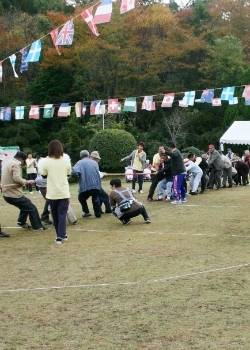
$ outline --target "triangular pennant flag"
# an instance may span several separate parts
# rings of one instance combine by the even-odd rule
[[[224,87],[221,95],[221,100],[225,100],[228,101],[233,100],[233,98],[235,87],[233,86],[231,87]]]
[[[92,14],[93,8],[91,7],[87,9],[81,13],[82,18],[84,19],[90,28],[94,35],[99,36],[99,33],[97,28],[93,21],[93,16]]]
[[[24,71],[28,70],[28,63],[26,62],[25,61],[27,57],[28,53],[26,48],[24,48],[20,50],[20,52],[22,56],[21,61],[20,72],[22,73]]]
[[[4,107],[2,108],[1,109],[1,119],[4,121],[10,121],[11,119],[11,107]]]
[[[127,12],[135,8],[135,0],[122,0],[122,1],[120,9],[120,14],[126,13]]]
[[[44,118],[52,118],[54,113],[54,108],[53,104],[46,104],[44,107],[43,119]]]
[[[86,107],[83,103],[82,105],[82,115],[85,115],[86,111]]]
[[[123,111],[136,112],[137,112],[137,110],[136,97],[129,97],[128,99],[127,97],[124,103],[124,106]]]
[[[76,116],[77,118],[81,117],[82,113],[82,104],[81,102],[77,102],[75,105],[75,110]]]
[[[169,94],[165,94],[162,102],[161,107],[172,107],[172,106],[174,99],[174,93],[167,93]]]
[[[229,105],[233,105],[238,104],[238,97],[234,97],[232,101],[231,99],[229,102]]]
[[[2,68],[2,61],[0,61],[0,82],[2,82],[3,71]]]
[[[212,102],[212,106],[221,106],[221,98],[213,98]]]
[[[247,100],[249,100],[250,98],[250,85],[245,85],[245,86],[242,96],[243,97]]]
[[[201,102],[212,103],[212,101],[214,97],[214,89],[208,89],[204,90],[201,96]]]
[[[61,30],[57,37],[56,44],[57,45],[71,45],[73,41],[74,33],[74,25],[73,20],[68,20],[70,21],[66,22],[64,26]]]
[[[29,113],[29,119],[39,119],[39,106],[37,105],[32,105]]]
[[[58,30],[59,32],[58,28],[55,29],[50,32],[50,33],[52,40],[53,43],[58,54],[61,55],[59,48],[56,44],[57,39],[58,35]]]
[[[156,110],[155,109],[155,102],[153,102],[153,96],[145,96],[142,104],[142,108],[140,109],[144,109],[150,111]]]
[[[118,99],[108,99],[108,113],[118,113]]]
[[[57,115],[61,117],[67,117],[69,116],[71,111],[71,106],[70,108],[69,103],[62,103],[60,107],[59,108],[58,113]]]
[[[95,15],[93,21],[94,24],[106,23],[110,21],[112,12],[112,1],[110,0],[102,0],[101,4],[98,7],[95,13]]]
[[[18,78],[18,76],[15,70],[16,55],[15,54],[11,54],[13,55],[9,56],[10,61],[12,66],[15,78]]]
[[[40,39],[38,40],[32,44],[27,57],[25,61],[26,63],[29,62],[35,62],[39,61],[40,57],[41,49],[41,41]]]
[[[17,106],[15,109],[15,119],[18,120],[24,119],[24,106]]]

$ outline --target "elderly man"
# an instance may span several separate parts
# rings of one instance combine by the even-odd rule
[[[98,164],[93,160],[89,158],[89,152],[86,150],[81,150],[80,155],[81,160],[79,160],[74,166],[70,175],[79,179],[79,190],[78,199],[81,204],[83,212],[84,212],[82,216],[84,219],[91,216],[87,203],[87,199],[92,196],[92,201],[94,213],[97,218],[101,218],[102,214],[100,203],[98,196],[99,192],[101,189],[101,181]]]
[[[101,189],[98,194],[98,195],[99,200],[100,202],[101,207],[103,202],[105,206],[105,213],[110,213],[112,212],[109,200],[109,196],[101,187]],[[90,155],[90,159],[93,159],[95,162],[99,163],[100,159],[101,159],[99,154],[98,151],[93,151]],[[107,173],[99,171],[100,176],[101,180],[105,175],[106,177]]]
[[[216,189],[219,190],[221,189],[221,179],[224,165],[223,160],[219,152],[216,150],[214,145],[212,144],[208,147],[209,153],[208,165],[210,166],[211,170],[209,180],[209,184],[208,189],[212,189],[214,185],[215,182],[217,187]]]
[[[47,230],[47,228],[43,227],[36,206],[27,198],[22,194],[22,189],[23,185],[35,184],[35,180],[26,180],[22,178],[21,173],[21,165],[25,163],[26,158],[26,154],[24,152],[18,151],[14,157],[5,163],[2,174],[2,185],[3,197],[6,202],[10,204],[15,206],[20,209],[20,213],[18,219],[18,226],[28,229],[32,226],[33,230]],[[31,226],[26,222],[28,215],[30,220]]]

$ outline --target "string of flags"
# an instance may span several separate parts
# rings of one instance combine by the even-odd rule
[[[41,38],[32,43],[30,46],[29,52],[27,52],[27,47],[23,48],[17,53],[22,53],[20,71],[21,72],[28,70],[28,62],[37,62],[40,60],[40,56],[42,48],[42,44],[41,39],[49,35],[50,35],[54,46],[58,54],[60,54],[59,46],[72,45],[74,37],[74,25],[73,20],[81,15],[82,18],[87,24],[92,32],[95,36],[99,36],[99,33],[96,24],[106,23],[110,21],[111,19],[113,9],[112,4],[112,0],[102,0],[98,6],[94,15],[92,14],[93,10],[93,6],[85,10],[80,14],[74,17],[58,28],[54,29],[49,33],[45,35]],[[16,72],[15,67],[16,57],[16,53],[0,61],[0,82],[2,82],[3,74],[2,63],[8,58],[9,58],[13,69],[14,77],[19,78],[18,74]],[[135,0],[122,0],[120,10],[120,14],[123,14],[135,8]],[[62,28],[59,32],[61,26]]]
[[[181,93],[171,93],[163,94],[163,99],[161,103],[161,108],[172,108],[174,102],[178,102],[180,107],[187,107],[192,106],[196,103],[207,103],[213,106],[221,106],[223,101],[227,101],[231,105],[237,105],[239,98],[245,98],[245,106],[250,106],[250,85],[236,86],[239,87],[245,87],[241,97],[237,97],[234,96],[235,86],[221,88],[222,90],[220,98],[215,98],[214,93],[215,89],[207,89],[203,90],[200,99],[195,99],[196,91],[192,91],[184,92],[184,97],[180,100],[175,100],[175,95],[179,95]],[[105,115],[106,113],[111,114],[120,114],[122,111],[136,113],[137,111],[137,97],[129,97],[124,99],[123,108],[121,103],[118,98],[108,99],[106,106],[103,100],[95,100],[91,102],[89,112],[91,116],[96,115]],[[82,102],[76,102],[74,106],[69,105],[71,103],[62,103],[59,107],[57,114],[58,117],[67,117],[70,115],[72,107],[75,108],[76,117],[79,118],[85,115],[88,107]],[[29,115],[29,119],[40,119],[40,110],[43,109],[43,118],[52,118],[55,113],[55,106],[52,104],[45,104],[44,106],[34,105],[30,106]],[[144,96],[141,107],[142,110],[152,111],[156,110],[156,101],[154,101],[154,97],[159,95],[153,95],[149,96]],[[12,107],[2,107],[0,110],[0,120],[5,121],[10,121],[11,119]],[[25,110],[26,106],[18,106],[13,108],[15,111],[15,119],[20,120],[24,119]]]

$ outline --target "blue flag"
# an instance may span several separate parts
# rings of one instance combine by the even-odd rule
[[[25,60],[25,63],[30,62],[35,62],[39,61],[40,57],[41,49],[41,41],[40,39],[38,40],[32,44],[27,57]]]
[[[2,120],[5,121],[10,121],[11,119],[11,107],[3,107],[1,113],[2,111]]]
[[[212,101],[214,97],[214,89],[208,89],[204,90],[201,96],[201,102],[212,103]]]
[[[26,48],[24,48],[20,50],[20,52],[22,55],[21,61],[20,72],[22,73],[24,71],[28,70],[28,63],[26,62],[25,61],[27,57],[28,53]]]

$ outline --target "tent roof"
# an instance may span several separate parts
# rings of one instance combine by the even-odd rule
[[[229,144],[241,144],[250,145],[250,121],[235,121],[224,134],[220,139],[220,144],[226,143]]]

